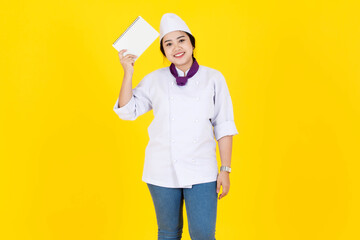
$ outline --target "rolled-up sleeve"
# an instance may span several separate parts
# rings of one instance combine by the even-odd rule
[[[218,140],[223,137],[229,135],[234,135],[238,134],[235,123],[234,118],[232,101],[230,95],[229,90],[224,77],[219,71],[215,79],[215,85],[214,108],[214,115],[211,122],[214,127],[214,132],[216,140]]]
[[[132,89],[133,94],[131,98],[128,103],[123,106],[119,108],[118,103],[119,99],[118,98],[113,108],[115,112],[121,119],[126,120],[134,120],[139,116],[151,110],[152,108],[152,103],[149,94],[149,84],[151,79],[146,77],[145,76],[133,90]]]

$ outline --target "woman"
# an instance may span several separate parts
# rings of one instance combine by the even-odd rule
[[[232,103],[227,85],[223,76],[219,71],[203,66],[199,66],[193,55],[195,40],[185,22],[175,14],[168,13],[163,15],[160,25],[160,48],[163,54],[171,63],[170,67],[161,68],[145,76],[132,91],[132,78],[136,56],[130,54],[123,57],[124,50],[119,51],[119,58],[124,70],[124,77],[119,96],[114,106],[114,110],[122,120],[134,120],[139,116],[153,109],[154,113],[154,119],[148,129],[150,139],[145,151],[145,160],[142,180],[146,182],[153,200],[158,224],[158,239],[181,239],[183,226],[183,202],[185,201],[188,219],[189,232],[192,240],[214,240],[216,222],[218,194],[222,185],[222,192],[219,199],[227,195],[230,185],[229,175],[230,169],[232,145],[232,135],[238,134],[234,121]],[[214,136],[218,142],[221,161],[222,166],[219,173],[216,158],[216,143]]]

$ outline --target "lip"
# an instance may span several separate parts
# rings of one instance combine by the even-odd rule
[[[174,54],[173,56],[176,58],[180,58],[184,56],[185,54],[185,52],[179,52],[179,53]],[[181,54],[182,53],[182,55],[178,56],[175,55]]]

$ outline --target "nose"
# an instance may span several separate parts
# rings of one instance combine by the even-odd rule
[[[181,46],[177,43],[175,44],[174,45],[174,51],[177,52],[177,51],[181,50]]]

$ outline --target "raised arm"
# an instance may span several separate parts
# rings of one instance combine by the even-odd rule
[[[128,51],[124,49],[119,52],[119,55],[120,61],[124,71],[124,75],[121,87],[120,94],[119,92],[118,106],[119,108],[127,104],[130,100],[132,96],[132,78],[134,70],[134,64],[136,57],[135,55],[129,54],[123,57],[123,53]]]
[[[134,70],[134,63],[136,56],[129,54],[123,57],[123,53],[127,50],[121,50],[119,53],[119,58],[124,70],[124,76],[119,96],[113,108],[115,112],[121,119],[126,120],[135,120],[139,116],[151,110],[152,108],[152,104],[151,99],[149,94],[150,82],[151,78],[144,77],[136,87],[132,90],[132,78]]]

